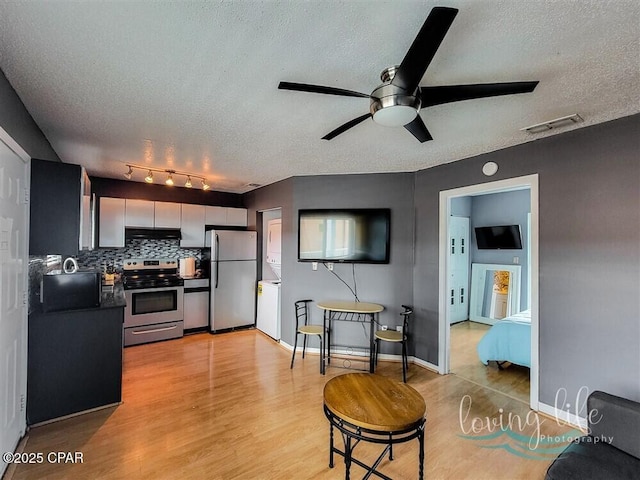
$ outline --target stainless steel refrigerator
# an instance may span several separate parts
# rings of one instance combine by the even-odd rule
[[[253,231],[241,231],[211,230],[206,233],[206,244],[210,249],[211,266],[210,273],[211,277],[210,286],[211,290],[210,301],[210,318],[209,327],[212,332],[255,324],[255,312],[257,269],[256,257],[257,253],[257,233]]]

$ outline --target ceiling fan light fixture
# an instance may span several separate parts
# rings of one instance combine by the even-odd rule
[[[153,183],[153,173],[150,169],[148,172],[148,174],[145,178],[145,182],[148,183]]]
[[[416,117],[420,108],[420,99],[412,95],[400,95],[396,94],[382,97],[381,98],[373,97],[371,99],[370,111],[375,122],[380,125],[390,127],[400,127],[411,123]]]
[[[400,105],[388,107],[374,112],[373,119],[379,125],[391,127],[398,127],[403,126],[413,121],[416,117],[418,112],[412,107]]]

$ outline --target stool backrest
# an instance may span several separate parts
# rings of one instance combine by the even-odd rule
[[[407,334],[409,318],[413,313],[413,309],[411,306],[403,305],[402,304],[402,308],[405,310],[399,314],[403,316],[403,334],[405,335]]]
[[[295,302],[296,329],[303,325],[307,325],[309,319],[308,304],[313,300],[307,299],[305,300],[299,300]]]

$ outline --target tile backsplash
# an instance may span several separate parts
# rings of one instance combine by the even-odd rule
[[[100,248],[90,251],[81,251],[76,257],[79,267],[83,269],[100,269],[104,272],[107,266],[112,265],[120,273],[125,259],[132,258],[162,258],[177,259],[191,257],[195,257],[197,261],[202,260],[207,250],[199,248],[181,248],[178,239],[155,240],[141,239],[131,239],[126,241],[124,248]],[[42,280],[42,276],[53,271],[61,271],[63,258],[59,255],[29,256],[28,308],[30,314],[33,306],[40,301],[40,284]]]
[[[125,248],[101,248],[90,251],[80,251],[77,257],[78,263],[81,268],[99,268],[104,271],[108,265],[112,265],[119,271],[121,270],[125,259],[132,258],[164,258],[177,259],[189,257],[194,257],[198,260],[202,260],[203,256],[203,249],[197,248],[184,248],[180,247],[178,239],[155,240],[141,239],[131,239],[126,241]]]

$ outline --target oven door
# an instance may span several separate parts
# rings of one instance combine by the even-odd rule
[[[126,301],[125,316],[125,321],[124,325],[126,328],[139,326],[156,324],[183,320],[183,299],[184,287],[181,286],[177,287],[169,287],[125,290]]]

